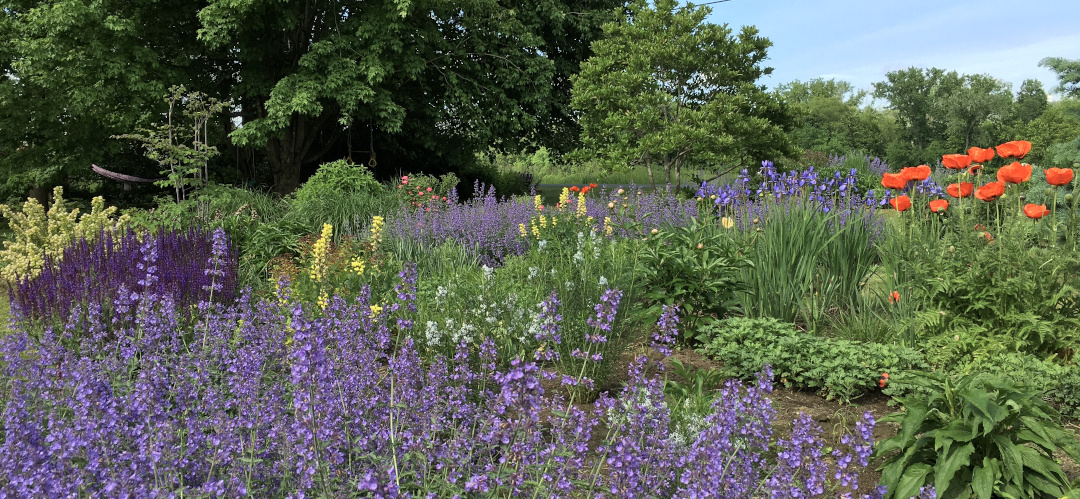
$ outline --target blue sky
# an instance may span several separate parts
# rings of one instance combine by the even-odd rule
[[[1059,84],[1053,71],[1037,66],[1042,58],[1050,56],[1080,59],[1080,0],[984,1],[922,1],[835,0],[817,1],[778,0],[731,0],[711,5],[710,22],[729,25],[736,33],[742,25],[753,25],[773,43],[765,64],[775,70],[761,82],[771,88],[796,79],[805,81],[817,77],[834,78],[851,82],[858,88],[871,90],[874,82],[885,81],[885,73],[910,67],[936,67],[968,74],[987,74],[1013,84],[1013,92],[1017,91],[1025,78],[1038,78],[1048,92]]]

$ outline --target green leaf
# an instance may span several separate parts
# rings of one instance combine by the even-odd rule
[[[919,489],[926,484],[926,478],[932,471],[931,465],[924,463],[917,463],[908,467],[903,473],[896,487],[893,497],[904,498],[908,498],[913,497],[918,494]]]
[[[1010,440],[1006,435],[995,435],[994,440],[1003,461],[1006,472],[1006,479],[1014,484],[1018,487],[1022,485],[1023,477],[1023,467],[1022,456],[1015,443]]]
[[[981,499],[990,499],[995,480],[996,470],[991,467],[990,461],[989,457],[984,457],[982,465],[974,468],[972,484],[972,488],[977,497]]]
[[[976,448],[970,442],[962,446],[952,448],[944,459],[939,459],[935,466],[934,484],[947,484],[938,491],[938,494],[944,496],[957,470],[970,464],[970,457]]]

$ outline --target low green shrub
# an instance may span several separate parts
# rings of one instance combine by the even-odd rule
[[[664,305],[678,305],[682,313],[683,341],[698,344],[699,327],[737,312],[739,305],[738,293],[746,289],[741,277],[742,270],[753,265],[745,255],[747,251],[731,234],[732,229],[726,229],[719,223],[694,218],[689,225],[680,227],[669,226],[656,232],[644,247],[640,261],[640,272],[645,278],[645,297],[648,301],[649,324],[656,321]]]
[[[796,331],[793,325],[774,319],[729,318],[702,328],[702,334],[710,338],[709,342],[701,349],[702,353],[723,363],[725,375],[749,379],[769,364],[781,384],[791,387],[819,389],[828,399],[837,399],[847,402],[877,388],[882,374],[925,368],[925,363],[919,353],[906,347],[828,339]]]
[[[920,387],[918,395],[898,398],[905,410],[886,417],[881,421],[900,423],[899,433],[875,446],[875,456],[884,458],[881,484],[888,488],[885,498],[906,498],[915,495],[921,487],[933,484],[939,498],[997,497],[1060,498],[1070,489],[1068,480],[1053,455],[1061,449],[1074,460],[1080,460],[1080,443],[1056,422],[1058,416],[1034,388],[1023,388],[1003,379],[977,374],[969,374],[955,379],[945,374],[913,371],[898,373],[895,379]]]
[[[1016,353],[1006,353],[998,355],[978,358],[969,363],[961,365],[950,371],[959,374],[979,374],[990,377],[1004,379],[1018,385],[1028,386],[1043,394],[1062,416],[1074,419],[1080,419],[1080,366],[1073,364],[1063,365],[1051,359],[1043,359],[1030,354]]]

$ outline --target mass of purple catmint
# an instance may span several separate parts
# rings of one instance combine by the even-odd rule
[[[406,268],[394,304],[373,315],[366,291],[351,303],[334,296],[327,306],[255,299],[246,291],[230,303],[199,303],[199,321],[185,320],[176,294],[155,291],[165,279],[167,250],[154,251],[151,243],[141,256],[140,285],[120,284],[111,305],[124,320],[108,320],[94,304],[59,328],[30,335],[27,321],[13,321],[13,332],[0,340],[6,382],[0,448],[0,497],[134,496],[184,495],[278,497],[332,496],[397,497],[794,497],[825,497],[836,491],[819,458],[822,442],[812,420],[799,420],[789,439],[772,435],[771,373],[765,371],[754,386],[730,380],[716,399],[704,430],[691,444],[671,437],[661,374],[642,357],[631,363],[629,380],[618,394],[602,396],[592,409],[565,399],[562,389],[546,390],[543,380],[553,378],[550,367],[518,357],[502,363],[490,338],[458,343],[453,357],[426,357],[399,328],[407,328],[416,275]],[[621,294],[611,289],[597,306],[593,328],[598,336],[616,312]],[[558,296],[545,300],[543,340],[559,342]],[[665,345],[677,335],[673,313],[667,313],[654,342]],[[857,435],[851,450],[858,462],[869,445]],[[210,251],[203,269],[220,264],[220,252]],[[874,424],[868,419],[858,435]]]
[[[235,251],[231,249],[223,230],[219,229],[211,236],[200,230],[191,229],[144,235],[142,242],[135,233],[116,235],[106,233],[93,242],[82,239],[66,249],[60,259],[46,258],[42,274],[12,286],[12,310],[24,317],[38,319],[50,324],[68,322],[73,312],[84,314],[91,305],[107,305],[102,313],[112,313],[107,307],[130,292],[170,297],[181,310],[188,310],[204,299],[227,303],[234,298],[237,279]]]
[[[474,192],[485,193],[462,203],[452,202],[437,210],[417,210],[403,209],[388,216],[388,236],[412,241],[428,248],[451,240],[476,253],[481,264],[493,267],[500,266],[507,257],[522,255],[539,242],[520,235],[519,227],[538,215],[534,199],[525,198],[498,198],[494,188],[475,184]],[[612,236],[640,238],[651,230],[665,225],[684,226],[699,212],[693,201],[678,198],[672,190],[664,188],[646,191],[632,186],[620,192],[614,190],[597,192],[586,197],[585,217],[590,217],[592,228],[602,231],[604,220],[608,219],[612,228]],[[546,207],[544,214],[550,215],[557,212],[556,207]],[[572,208],[565,211],[568,217],[574,212]]]

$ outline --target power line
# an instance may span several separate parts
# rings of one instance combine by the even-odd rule
[[[698,6],[712,5],[713,4],[722,3],[732,1],[730,0],[715,0],[713,1],[700,4],[695,4]]]

